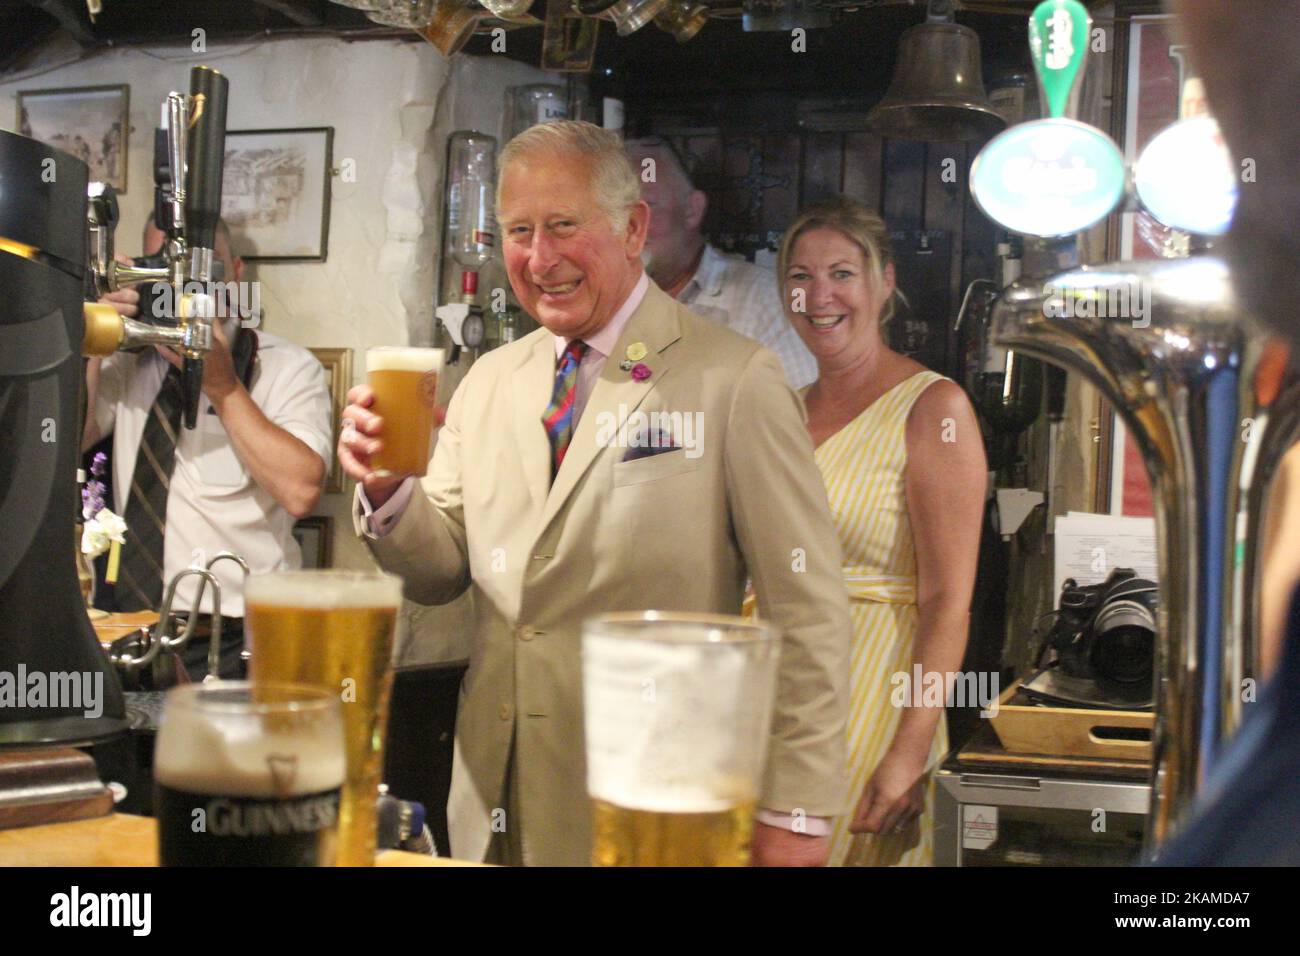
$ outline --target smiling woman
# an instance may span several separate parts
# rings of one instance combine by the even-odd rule
[[[932,861],[932,797],[929,775],[948,748],[941,701],[900,700],[888,690],[902,674],[954,674],[963,657],[983,510],[986,466],[979,424],[960,386],[885,346],[881,331],[897,293],[887,229],[883,221],[859,202],[841,198],[814,205],[796,218],[783,239],[778,260],[787,317],[818,363],[819,378],[803,393],[818,463],[842,546],[844,581],[853,621],[849,733],[850,767],[844,802],[856,808],[852,818],[839,817],[832,830],[830,863],[856,865],[924,865]]]

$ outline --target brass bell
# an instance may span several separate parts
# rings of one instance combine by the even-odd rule
[[[983,85],[979,38],[973,29],[951,22],[950,5],[931,3],[928,21],[907,29],[900,39],[897,63],[887,93],[868,114],[868,124],[881,137],[933,141],[984,140],[1005,128],[1005,121],[990,105]],[[936,7],[941,10],[947,5],[949,13],[936,15]]]

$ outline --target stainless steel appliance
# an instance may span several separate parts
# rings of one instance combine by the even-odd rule
[[[943,866],[1122,866],[1134,863],[1140,858],[1151,789],[1146,780],[1150,770],[1146,765],[1109,761],[1055,760],[1036,765],[973,761],[958,755],[946,762],[936,775],[934,865]]]

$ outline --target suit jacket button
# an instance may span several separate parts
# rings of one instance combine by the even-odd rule
[[[500,705],[499,714],[501,720],[508,720],[510,716],[510,707],[504,703]]]
[[[530,626],[522,626],[519,630],[519,636],[522,641],[531,641],[535,635],[535,630]]]

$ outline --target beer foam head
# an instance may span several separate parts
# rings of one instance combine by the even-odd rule
[[[669,620],[636,622],[630,629],[589,621],[584,631],[582,653],[588,791],[592,796],[624,808],[666,812],[715,812],[755,800],[758,792],[771,728],[779,645],[774,639],[745,640],[739,627],[718,627],[702,616],[695,624]],[[628,636],[627,630],[645,632],[642,639]]]
[[[441,371],[444,359],[444,350],[440,349],[407,347],[380,347],[367,350],[366,366],[368,372],[385,371],[400,371],[424,373],[430,371]]]
[[[246,705],[247,694],[225,690],[242,685],[219,682],[206,685],[193,685],[170,693],[166,699],[154,757],[154,777],[163,786],[194,793],[261,798],[286,797],[323,792],[341,786],[347,771],[339,711],[312,705],[296,713],[268,715]],[[223,694],[232,698],[223,702]]]
[[[245,586],[244,598],[246,604],[319,609],[399,607],[401,602],[402,582],[396,575],[380,573],[311,570],[307,571],[279,572],[250,576]]]

